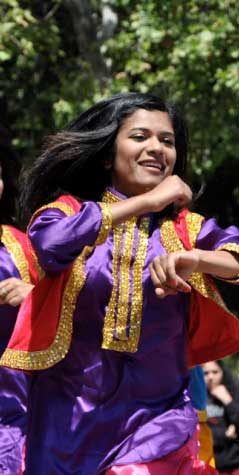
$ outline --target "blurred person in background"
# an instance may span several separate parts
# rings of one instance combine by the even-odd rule
[[[239,475],[239,390],[230,371],[221,360],[207,362],[203,367],[205,380],[208,393],[207,409],[208,419],[208,423],[212,431],[214,444],[214,451],[217,469],[221,475]]]
[[[197,411],[199,420],[199,439],[200,447],[199,456],[200,460],[205,461],[209,466],[215,467],[215,461],[213,451],[213,440],[211,430],[208,425],[207,420],[207,414],[206,410],[207,400],[207,389],[206,384],[204,378],[204,374],[202,366],[196,366],[190,369],[190,387],[189,385],[192,400],[192,404]]]
[[[30,270],[30,257],[25,234],[17,228],[16,206],[17,192],[17,183],[20,166],[14,153],[8,145],[0,142],[0,260],[0,355],[4,351],[12,334],[20,304],[32,288],[32,276]],[[22,471],[24,464],[23,456],[27,422],[27,391],[28,377],[23,373],[6,368],[0,367],[0,473],[5,475],[19,475]]]

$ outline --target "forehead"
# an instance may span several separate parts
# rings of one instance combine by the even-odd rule
[[[220,371],[221,368],[216,364],[218,363],[213,362],[209,362],[205,364],[204,365],[204,370],[209,371]]]
[[[167,112],[156,110],[149,111],[144,109],[139,109],[130,116],[125,119],[119,131],[125,131],[136,128],[144,128],[149,129],[156,132],[167,131],[172,133],[174,132],[171,120]]]

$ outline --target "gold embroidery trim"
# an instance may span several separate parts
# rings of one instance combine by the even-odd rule
[[[202,224],[204,220],[204,217],[196,213],[194,213],[189,212],[186,216],[186,221],[189,237],[189,238],[192,248],[194,248],[196,244],[196,240],[201,228]]]
[[[138,344],[140,336],[143,302],[143,288],[142,279],[143,267],[145,260],[148,245],[149,225],[150,221],[149,218],[143,218],[140,224],[139,229],[139,238],[137,251],[135,260],[133,268],[133,282],[134,284],[132,300],[132,307],[130,323],[130,337],[127,343],[129,344],[123,351],[136,352],[138,348]]]
[[[130,266],[132,257],[132,253],[134,240],[135,227],[137,218],[133,218],[126,222],[126,227],[124,237],[124,247],[122,255],[121,262],[120,270],[121,276],[119,289],[118,310],[116,312],[117,316],[116,333],[116,338],[123,340],[127,340],[127,323],[129,308],[129,301],[130,279]]]
[[[55,201],[56,202],[54,202],[44,205],[37,210],[32,216],[30,221],[28,225],[28,230],[29,228],[36,217],[43,211],[47,209],[57,209],[63,212],[66,216],[70,216],[76,214],[76,212],[68,205],[67,204]]]
[[[24,252],[20,244],[15,237],[11,232],[7,226],[2,225],[1,241],[4,245],[11,256],[17,269],[18,269],[20,276],[23,281],[27,283],[31,283],[31,280],[29,270],[28,262]]]
[[[163,246],[167,252],[168,253],[177,251],[181,250],[185,250],[185,249],[175,230],[173,221],[168,219],[165,219],[162,223],[160,229],[160,236]]]
[[[149,218],[142,218],[139,228],[139,233],[137,250],[133,267],[133,285],[132,306],[131,313],[129,317],[129,338],[122,340],[118,340],[114,337],[115,319],[115,315],[110,307],[106,315],[103,334],[103,341],[102,348],[107,349],[112,349],[116,351],[129,352],[136,352],[138,348],[138,344],[140,335],[142,314],[143,298],[142,277],[143,267],[147,250],[148,242],[149,222]],[[113,264],[113,277],[118,269],[118,259],[119,257],[121,236],[118,230],[117,236],[115,240]],[[114,295],[114,304],[115,306],[117,294],[116,281],[114,278],[112,296]],[[115,230],[117,233],[117,228]]]
[[[104,320],[103,339],[102,348],[107,349],[111,348],[111,342],[112,344],[115,328],[115,311],[117,298],[118,268],[120,249],[123,231],[123,225],[121,224],[114,228],[114,249],[112,266],[113,278],[113,285],[111,297],[108,306]]]
[[[112,227],[112,215],[111,208],[108,203],[103,203],[99,202],[98,205],[100,206],[102,214],[102,223],[98,236],[96,240],[95,245],[99,245],[105,242]]]
[[[106,203],[110,204],[122,201],[121,199],[108,190],[107,190],[103,193],[102,200],[105,204]]]
[[[210,279],[207,275],[194,272],[188,280],[189,284],[194,288],[202,295],[207,298],[209,298],[229,312],[220,294],[214,287]],[[165,219],[162,224],[160,230],[161,239],[163,246],[168,253],[181,250],[185,250],[183,245],[177,234],[174,226],[173,221]],[[197,236],[201,228],[203,217],[198,214],[194,213],[189,213],[186,217],[186,221],[187,223],[189,236],[192,246],[195,246]]]
[[[222,245],[218,248],[214,250],[218,251],[225,250],[225,251],[234,252],[238,254],[239,254],[239,245],[235,243],[226,243]],[[238,275],[233,278],[228,279],[224,279],[220,277],[220,280],[222,280],[226,282],[234,284],[238,284],[239,282],[239,275]]]
[[[57,209],[63,212],[68,216],[74,215],[76,212],[68,205],[67,204],[55,201],[46,205],[44,205],[37,210],[32,216],[27,228],[27,232],[28,232],[31,225],[36,217],[43,211],[47,209]],[[45,273],[40,264],[38,260],[37,256],[32,247],[29,243],[29,247],[33,263],[38,274],[39,279],[41,279],[44,277]]]
[[[46,369],[54,365],[65,357],[68,352],[71,342],[72,335],[73,315],[78,295],[82,288],[85,282],[84,267],[85,260],[93,248],[87,245],[80,256],[76,259],[71,273],[66,285],[63,295],[61,311],[59,323],[55,338],[52,344],[45,350],[30,352],[8,349],[6,349],[1,358],[0,363],[4,366],[12,367],[17,369],[34,370]]]
[[[18,369],[33,370],[47,369],[60,361],[67,355],[71,342],[72,335],[73,317],[74,312],[78,296],[85,283],[86,277],[84,271],[85,261],[96,245],[92,246],[85,246],[80,256],[75,261],[63,294],[60,317],[56,335],[52,344],[45,350],[29,352],[25,351],[14,350],[7,348],[0,359],[0,364],[6,366]],[[69,207],[64,207],[65,211],[74,214],[73,210]],[[58,208],[54,203],[46,207]],[[59,208],[63,211],[63,206]],[[42,210],[46,208],[42,206]]]

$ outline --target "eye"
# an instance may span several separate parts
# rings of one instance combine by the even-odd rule
[[[168,137],[163,137],[162,141],[167,145],[173,147],[175,145],[174,140]]]
[[[138,141],[142,141],[146,139],[145,135],[141,133],[136,133],[138,134],[134,134],[129,137],[132,138],[134,140]]]

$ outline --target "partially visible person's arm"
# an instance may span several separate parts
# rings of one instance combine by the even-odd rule
[[[33,285],[25,282],[23,280],[13,277],[0,281],[0,305],[4,305],[8,304],[12,306],[17,306],[21,304],[24,299],[33,288]]]
[[[237,433],[238,438],[239,436],[239,399],[238,401],[234,400],[230,393],[226,387],[225,385],[221,384],[217,386],[216,386],[210,390],[210,394],[217,399],[224,405],[225,409],[225,413],[230,426],[234,425]],[[228,435],[230,438],[230,430],[232,435],[234,431],[231,427],[231,431],[229,428],[229,435]]]
[[[160,184],[151,190],[137,196],[131,197],[111,205],[112,217],[113,225],[117,225],[134,216],[138,216],[150,212],[159,212],[166,208],[169,204],[175,203],[182,207],[187,205],[192,200],[192,192],[188,185],[184,182],[176,174],[168,177]]]
[[[85,202],[81,205],[81,209],[75,214],[68,216],[61,210],[57,208],[57,203],[53,203],[50,208],[46,207],[34,218],[29,228],[28,235],[39,260],[40,264],[45,271],[52,273],[56,273],[66,269],[82,251],[85,246],[93,246],[99,243],[99,236],[106,239],[112,227],[121,223],[134,216],[142,215],[147,212],[159,211],[173,202],[177,202],[183,205],[187,203],[191,200],[192,194],[190,189],[178,176],[170,176],[159,185],[150,191],[112,204],[89,202]]]
[[[174,294],[178,291],[186,292],[190,292],[191,288],[189,284],[186,282],[193,272],[198,272],[210,274],[217,277],[225,279],[235,279],[239,274],[239,265],[238,258],[226,251],[205,251],[197,249],[189,251],[182,251],[174,252],[155,258],[152,262],[150,266],[151,277],[154,285],[156,294],[160,297],[164,297],[170,294]]]

